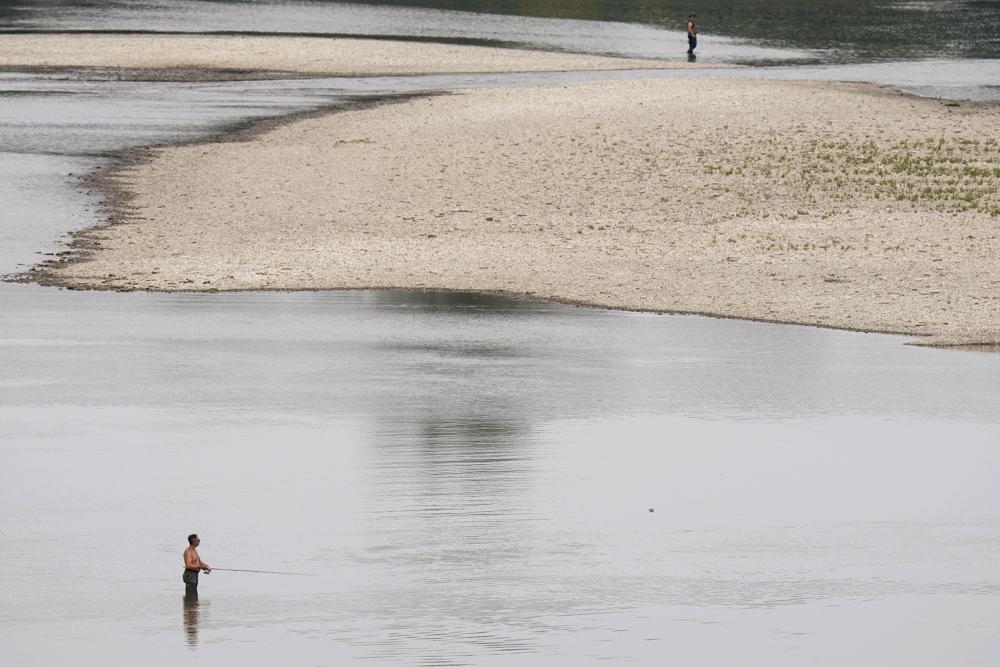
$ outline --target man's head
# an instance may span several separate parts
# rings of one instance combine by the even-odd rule
[[[197,534],[191,534],[187,537],[189,544],[189,545],[196,546],[200,541],[200,540]]]

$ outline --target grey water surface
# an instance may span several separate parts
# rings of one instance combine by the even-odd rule
[[[588,664],[603,660],[777,664],[935,665],[961,654],[963,665],[989,665],[1000,646],[995,618],[1000,609],[1000,513],[995,482],[1000,465],[996,411],[1000,355],[906,348],[900,338],[731,321],[610,312],[467,295],[382,292],[186,295],[82,293],[7,285],[0,353],[1,533],[10,537],[0,561],[9,576],[0,610],[0,643],[14,664],[188,664],[339,664],[351,660],[390,664]],[[180,552],[188,531],[202,534],[202,556],[214,566],[301,572],[303,577],[218,572],[202,578],[199,604],[181,602]]]
[[[574,665],[602,662],[785,665],[992,665],[1000,651],[1000,490],[1000,354],[907,347],[899,337],[702,318],[614,312],[476,295],[389,291],[205,294],[79,292],[0,282],[0,569],[6,574],[0,605],[0,652],[4,664],[271,664]],[[553,76],[395,78],[203,83],[101,82],[7,72],[0,77],[0,271],[9,274],[60,248],[59,235],[101,221],[99,194],[81,189],[79,178],[127,146],[193,140],[257,118],[345,103],[357,96],[568,80]],[[202,578],[199,602],[183,602],[180,555],[189,532],[200,532],[204,559],[217,567],[298,572],[309,577],[220,572]],[[861,76],[893,76],[893,65],[850,65]],[[774,68],[775,76],[797,76],[798,68]]]

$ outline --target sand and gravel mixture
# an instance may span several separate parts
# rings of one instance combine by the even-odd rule
[[[147,78],[172,78],[171,70],[193,73],[200,71],[233,72],[257,71],[334,76],[361,76],[451,73],[515,72],[675,68],[700,66],[684,61],[647,60],[477,46],[385,40],[313,37],[165,34],[157,35],[73,34],[0,34],[0,69],[119,69],[142,70]]]
[[[1000,117],[995,108],[920,99],[861,84],[704,79],[592,82],[579,85],[482,90],[415,99],[298,120],[236,142],[159,149],[108,178],[128,199],[117,224],[88,232],[79,242],[83,257],[36,268],[33,278],[44,283],[91,288],[167,290],[308,289],[382,287],[489,290],[618,308],[682,312],[922,335],[923,343],[1000,343]]]

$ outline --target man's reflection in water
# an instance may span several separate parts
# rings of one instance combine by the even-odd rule
[[[199,618],[199,603],[197,591],[192,592],[194,593],[184,595],[183,601],[183,615],[184,629],[188,646],[192,648],[197,648],[198,644]]]

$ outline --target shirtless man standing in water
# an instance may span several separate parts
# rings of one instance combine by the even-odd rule
[[[203,571],[208,575],[213,569],[206,563],[201,560],[197,550],[200,540],[196,534],[192,534],[188,536],[189,547],[184,551],[183,556],[185,569],[183,576],[183,580],[186,586],[185,593],[185,597],[191,599],[197,599],[198,594],[197,592],[199,572]]]

